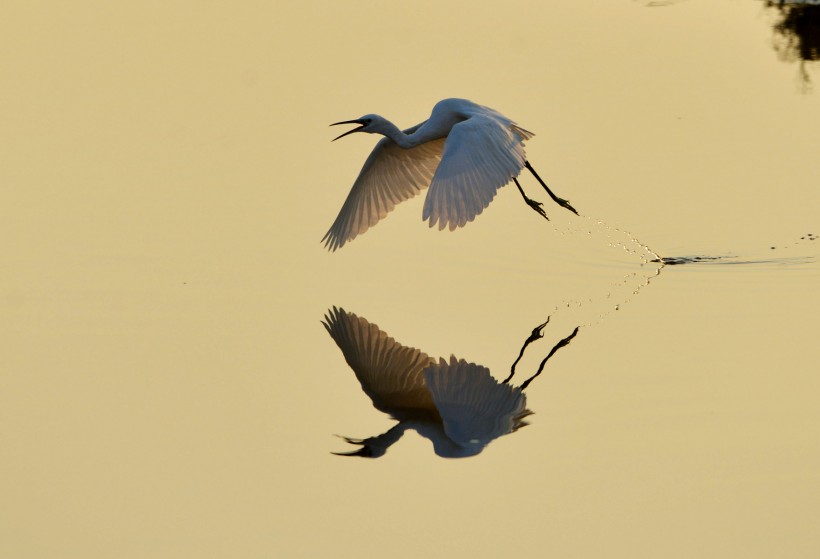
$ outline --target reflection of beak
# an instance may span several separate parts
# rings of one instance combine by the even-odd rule
[[[330,453],[339,456],[353,456],[368,457],[372,457],[372,450],[366,446],[361,447],[363,448],[349,452],[333,452]]]
[[[335,138],[331,141],[335,141],[343,137],[358,131],[362,129],[365,125],[365,123],[359,120],[351,120],[347,121],[343,121],[331,124],[330,126],[334,126],[344,124],[359,124],[359,127],[346,132]]]
[[[349,452],[332,452],[332,454],[339,456],[352,456],[373,457],[373,453],[371,448],[364,439],[357,439],[336,435],[351,444],[363,446],[362,448]],[[340,125],[344,123],[336,123]],[[350,122],[356,122],[355,120]],[[353,130],[352,132],[357,130]]]

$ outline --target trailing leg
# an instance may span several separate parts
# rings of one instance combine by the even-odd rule
[[[527,346],[533,342],[543,337],[542,330],[549,322],[550,318],[549,316],[546,321],[533,329],[532,332],[522,346],[518,356],[511,366],[511,374],[501,383],[506,384],[511,380],[515,373],[515,367],[521,359]]]
[[[523,391],[535,378],[541,374],[547,361],[561,348],[567,346],[570,342],[578,333],[579,327],[576,327],[570,335],[557,343],[541,363],[536,373],[524,382],[519,388]]]
[[[579,215],[577,211],[571,206],[570,202],[562,198],[556,196],[550,189],[533,168],[528,161],[525,161],[524,165],[534,176],[546,191],[551,198],[558,204],[563,207],[571,211],[577,215]]]
[[[549,220],[545,212],[542,207],[542,203],[536,201],[526,196],[524,192],[517,179],[518,178],[513,177],[512,179],[515,183],[519,191],[528,205],[543,217],[548,220]]]

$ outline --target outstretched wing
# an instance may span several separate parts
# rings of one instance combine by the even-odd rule
[[[433,401],[425,383],[423,369],[435,361],[418,349],[403,346],[375,325],[360,317],[334,306],[325,316],[324,326],[342,352],[349,366],[353,369],[365,392],[371,399],[376,408],[400,420],[409,415],[437,415]]]
[[[441,161],[435,173],[424,204],[423,219],[428,220],[431,227],[438,223],[440,230],[447,226],[452,230],[474,220],[490,203],[499,189],[520,173],[526,160],[523,142],[534,135],[493,115],[475,115],[453,126],[445,142]]]
[[[397,204],[414,196],[429,186],[441,158],[444,143],[443,139],[434,140],[409,149],[404,149],[388,138],[383,138],[377,144],[364,164],[339,214],[322,241],[329,250],[334,251],[364,232],[386,216]],[[405,134],[411,134],[420,127],[422,123],[404,131]]]
[[[485,367],[451,357],[449,364],[442,358],[438,364],[433,364],[423,370],[427,384],[444,423],[444,430],[449,438],[462,445],[485,445],[494,439],[514,431],[524,424],[522,418],[531,413],[526,408],[526,396],[520,389],[498,382]]]

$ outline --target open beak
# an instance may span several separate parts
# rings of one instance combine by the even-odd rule
[[[338,435],[335,436],[343,439],[350,444],[361,445],[361,448],[348,452],[332,452],[332,454],[339,456],[352,456],[373,457],[372,448],[368,445],[366,440],[360,439],[356,439]]]
[[[359,124],[359,127],[351,130],[340,135],[333,139],[332,141],[335,141],[343,137],[358,131],[362,129],[365,125],[365,123],[359,120],[350,120],[348,121],[343,121],[331,124],[330,126],[334,126],[344,124]]]

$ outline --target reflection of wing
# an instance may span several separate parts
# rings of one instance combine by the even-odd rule
[[[403,149],[388,138],[383,138],[377,144],[366,161],[335,221],[323,239],[327,248],[335,250],[365,231],[387,215],[397,204],[414,196],[429,185],[441,158],[444,139],[434,140],[409,149]],[[406,135],[416,131],[420,124],[404,131]]]
[[[489,205],[498,190],[519,174],[525,163],[524,141],[533,135],[514,125],[507,125],[501,119],[483,115],[476,115],[453,126],[445,142],[441,161],[436,172],[426,198],[422,218],[429,221],[431,227],[438,222],[440,230],[449,225],[450,231],[471,221]]]
[[[403,346],[373,324],[353,314],[334,307],[325,317],[323,324],[342,352],[347,362],[355,373],[364,391],[373,401],[374,407],[398,419],[419,413],[437,416],[432,398],[425,384],[423,369],[435,361],[417,349]]]
[[[498,382],[485,367],[451,357],[449,364],[444,360],[425,368],[424,373],[427,384],[444,423],[445,432],[449,438],[460,444],[480,444],[485,445],[493,439],[512,432],[522,425],[521,419],[530,413],[526,410],[526,397],[521,390]]]

